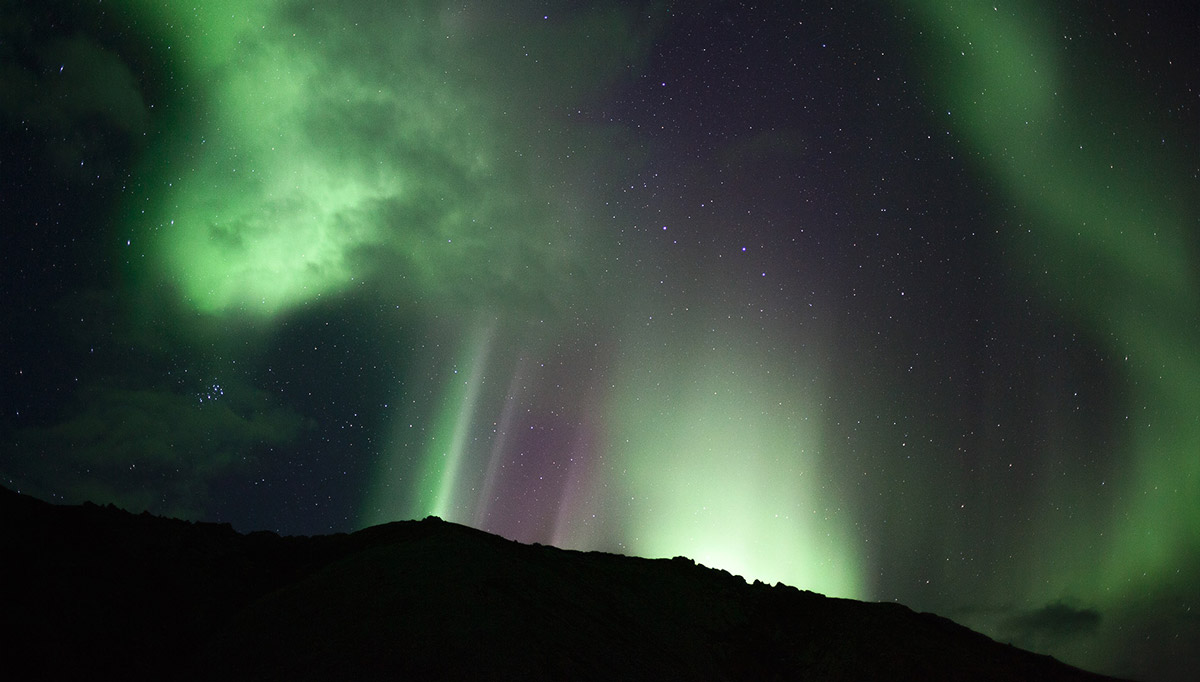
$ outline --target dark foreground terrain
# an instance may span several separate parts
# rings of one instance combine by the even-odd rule
[[[220,679],[323,680],[328,679],[729,680],[1106,680],[1048,658],[1001,644],[943,618],[893,604],[834,599],[784,586],[748,585],[741,578],[682,559],[651,560],[517,544],[480,531],[434,519],[378,526],[348,535],[283,538],[270,533],[238,534],[228,526],[133,515],[112,507],[52,505],[0,488],[0,537],[5,679]]]

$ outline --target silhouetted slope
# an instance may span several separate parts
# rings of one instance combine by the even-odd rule
[[[651,560],[523,545],[462,526],[435,520],[393,523],[347,535],[284,539],[269,533],[242,535],[225,526],[132,515],[114,508],[53,506],[0,488],[0,538],[6,631],[18,633],[4,647],[13,679],[385,679],[910,680],[1109,680],[997,642],[942,618],[896,605],[833,599],[783,586],[747,585],[742,579],[680,559]]]

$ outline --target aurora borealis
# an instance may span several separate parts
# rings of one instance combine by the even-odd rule
[[[4,268],[0,482],[51,501],[104,503],[293,534],[338,532],[432,514],[523,541],[648,556],[684,556],[746,576],[845,597],[902,602],[1090,669],[1151,679],[1184,679],[1200,642],[1200,245],[1198,230],[1195,10],[1160,4],[879,1],[838,10],[795,3],[675,3],[209,2],[196,5],[132,0],[92,4],[0,2],[0,186]]]

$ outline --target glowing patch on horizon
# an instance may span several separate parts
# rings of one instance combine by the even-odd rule
[[[652,557],[687,556],[709,566],[726,569],[749,579],[784,583],[834,596],[854,598],[862,595],[858,547],[860,540],[852,533],[853,521],[831,479],[823,475],[819,408],[787,375],[797,370],[777,367],[773,373],[762,360],[739,351],[687,345],[662,352],[630,366],[619,382],[609,440],[625,474],[627,541],[634,554]]]

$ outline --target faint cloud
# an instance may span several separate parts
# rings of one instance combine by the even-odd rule
[[[1021,646],[1038,650],[1063,644],[1081,637],[1093,634],[1101,624],[1102,616],[1100,612],[1094,609],[1076,606],[1062,601],[1055,601],[1039,608],[1015,614],[1002,623],[1000,631],[1003,638],[1008,639]]]
[[[237,382],[225,384],[212,381],[186,387],[120,387],[97,384],[81,390],[77,396],[78,409],[70,410],[59,422],[18,430],[6,473],[26,487],[72,504],[87,501],[116,504],[130,510],[186,517],[200,517],[208,501],[209,486],[223,476],[248,471],[266,450],[295,440],[306,427],[301,416],[276,403],[267,393]]]

